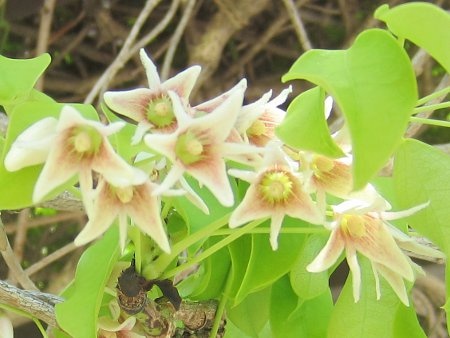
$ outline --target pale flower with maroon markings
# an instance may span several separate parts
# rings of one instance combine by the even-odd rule
[[[214,195],[223,206],[231,206],[234,202],[234,196],[227,176],[224,156],[229,153],[239,151],[237,145],[227,143],[226,140],[233,127],[242,104],[244,88],[236,87],[232,94],[211,112],[199,117],[193,117],[189,114],[176,93],[169,91],[169,95],[173,101],[175,114],[179,125],[176,131],[170,134],[147,134],[144,139],[148,147],[168,158],[171,163],[170,169],[155,194],[159,194],[170,188],[180,180],[185,173],[191,175],[202,185],[206,186]]]
[[[120,308],[115,300],[110,302],[109,306],[111,314],[111,316],[103,316],[98,319],[98,338],[146,338],[144,336],[132,331],[135,329],[137,319],[133,315],[125,319],[121,316]]]
[[[133,144],[140,142],[142,138],[147,131],[162,133],[169,133],[176,129],[177,123],[174,111],[172,99],[168,96],[168,91],[174,92],[181,100],[183,104],[188,105],[188,99],[194,85],[201,71],[201,66],[192,66],[162,83],[160,79],[156,67],[152,61],[142,48],[140,54],[141,61],[146,71],[149,88],[139,88],[126,91],[109,91],[104,94],[104,100],[107,106],[115,112],[138,122],[138,127],[132,141]]]
[[[147,179],[147,175],[140,170],[131,166],[115,153],[107,137],[121,129],[124,124],[119,122],[104,125],[99,122],[86,119],[74,108],[70,106],[64,106],[56,124],[51,120],[42,120],[24,131],[13,144],[5,160],[5,165],[8,170],[17,170],[25,166],[33,165],[46,161],[35,185],[33,195],[33,202],[39,202],[49,193],[59,186],[66,183],[77,175],[80,183],[80,189],[84,198],[90,195],[93,185],[92,170],[104,176],[106,180],[119,187],[142,183]],[[49,140],[38,141],[34,139],[44,132],[50,132]],[[34,158],[24,159],[24,152],[29,152],[29,156]],[[42,131],[37,131],[37,127],[42,127]],[[32,154],[35,149],[37,154]]]
[[[310,195],[303,190],[303,182],[294,165],[287,157],[278,144],[269,144],[261,166],[256,172],[233,169],[228,170],[229,174],[251,183],[242,201],[230,216],[229,225],[232,229],[247,222],[258,219],[271,218],[270,231],[270,242],[274,251],[278,248],[278,242],[277,240],[285,215],[303,220],[311,223],[318,224],[322,222],[324,217],[320,212]]]
[[[278,107],[286,101],[287,97],[292,91],[292,87],[290,86],[285,89],[276,97],[270,100],[272,94],[271,90],[263,95],[260,99],[250,104],[243,106],[236,122],[236,129],[245,141],[256,146],[263,147],[269,142],[275,139],[275,129],[283,120],[285,118],[286,112]]]
[[[103,234],[113,223],[118,218],[120,233],[120,245],[123,252],[126,243],[128,224],[128,216],[132,219],[133,223],[143,232],[151,237],[160,247],[164,251],[170,253],[170,246],[160,215],[160,202],[158,197],[153,194],[157,185],[148,180],[141,184],[124,186],[119,187],[109,183],[105,179],[100,178],[98,185],[94,191],[92,205],[87,205],[88,215],[89,221],[75,239],[74,243],[79,246],[83,245],[93,240]]]
[[[408,236],[388,223],[387,221],[406,217],[413,214],[426,207],[428,203],[419,205],[410,209],[398,212],[387,212],[390,206],[387,202],[383,203],[374,198],[372,202],[363,201],[364,199],[346,200],[333,208],[334,213],[333,220],[328,226],[331,230],[331,235],[325,246],[313,261],[307,267],[308,272],[320,272],[326,270],[336,263],[344,250],[346,258],[352,274],[353,294],[355,302],[359,302],[361,285],[361,273],[357,256],[358,252],[370,260],[375,278],[377,299],[381,296],[379,280],[379,273],[388,282],[401,301],[408,306],[409,302],[404,280],[413,282],[415,278],[415,271],[422,272],[421,268],[413,262],[400,248],[402,247],[413,252],[426,254],[431,257],[443,257],[442,254],[432,249],[418,244],[410,240]]]

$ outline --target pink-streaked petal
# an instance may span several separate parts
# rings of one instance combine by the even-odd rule
[[[372,261],[383,265],[395,272],[404,278],[411,281],[414,277],[413,271],[411,267],[410,262],[406,256],[399,248],[386,226],[381,220],[365,216],[364,221],[365,234],[359,237],[348,235],[347,241],[352,243],[353,247]]]
[[[135,325],[136,321],[135,317],[131,316],[121,323],[119,323],[107,317],[100,317],[98,321],[98,325],[101,330],[104,330],[110,332],[114,332],[127,331],[132,330]]]
[[[407,306],[409,306],[409,301],[404,282],[400,275],[394,271],[391,270],[382,265],[374,263],[375,267],[378,271],[390,285],[401,301]]]
[[[223,149],[223,156],[228,159],[234,160],[237,162],[245,164],[252,166],[259,166],[262,162],[262,158],[260,154],[266,150],[263,148],[257,147],[253,145],[248,144],[238,143],[225,142],[222,147]]]
[[[148,79],[149,87],[152,89],[159,88],[159,87],[161,83],[159,75],[156,66],[146,53],[144,49],[140,49],[140,58],[143,65],[146,71],[147,79]]]
[[[226,167],[224,161],[219,158],[210,160],[206,163],[199,163],[196,165],[189,166],[186,171],[202,184],[208,188],[218,200],[221,204],[228,207],[234,205],[234,195],[230,185],[228,177],[226,173]]]
[[[235,124],[237,117],[242,106],[244,90],[236,90],[221,104],[210,113],[194,119],[190,127],[205,130],[214,130],[213,135],[217,141],[223,141],[227,138]]]
[[[289,198],[289,200],[284,208],[284,212],[288,215],[292,217],[297,218],[304,220],[313,224],[321,224],[325,221],[325,216],[320,210],[317,205],[313,202],[310,196],[301,190],[299,183],[294,183],[292,194]]]
[[[355,303],[359,301],[361,292],[361,272],[359,264],[357,259],[357,255],[353,248],[346,247],[346,252],[347,262],[349,266],[352,276],[353,298],[354,296]]]
[[[178,125],[184,127],[189,124],[192,120],[192,118],[189,114],[187,110],[187,106],[183,103],[180,96],[174,91],[169,90],[167,93],[170,98],[172,102],[173,112],[177,121]]]
[[[162,83],[161,87],[163,91],[169,90],[174,91],[187,103],[187,100],[194,86],[201,71],[201,67],[197,65],[190,67],[171,78]]]
[[[410,216],[427,207],[431,204],[428,200],[428,202],[421,204],[405,210],[394,212],[382,212],[381,215],[383,220],[393,220],[403,218]]]
[[[88,222],[83,229],[74,240],[75,245],[80,246],[85,244],[95,239],[104,233],[111,225],[121,211],[121,205],[114,196],[111,195],[111,192],[108,186],[104,181],[100,181],[96,191],[97,195],[93,206],[90,213]]]
[[[210,113],[211,112],[228,98],[233,92],[238,91],[245,91],[246,87],[247,87],[247,83],[246,79],[243,79],[233,87],[224,93],[210,100],[204,102],[194,107],[193,106],[194,111],[198,111]]]
[[[271,218],[270,231],[270,240],[271,246],[274,251],[278,249],[278,236],[281,229],[282,223],[284,218],[284,214],[280,213],[274,213]]]
[[[128,164],[123,158],[116,154],[108,140],[104,138],[101,146],[98,152],[92,162],[92,169],[103,175],[108,182],[117,187],[125,187],[131,185],[141,184],[147,180],[147,174],[139,169]]]
[[[265,112],[266,108],[265,106],[269,101],[272,94],[272,90],[269,90],[260,98],[256,101],[247,105],[243,106],[238,117],[237,124],[237,129],[241,134],[245,134],[246,130],[251,127],[255,120],[256,120]]]
[[[187,192],[186,197],[189,201],[206,214],[209,215],[209,209],[205,202],[201,199],[201,198],[189,185],[186,180],[182,177],[181,177],[179,181],[180,184],[183,189]]]
[[[178,135],[174,133],[175,134],[148,134],[144,136],[144,141],[147,146],[162,155],[168,158],[172,162],[176,161],[175,147],[177,140]]]
[[[14,142],[6,156],[4,162],[5,168],[9,171],[16,171],[26,167],[43,163],[47,158],[50,148],[54,141],[57,122],[56,118],[48,117],[35,123],[21,133]]]
[[[157,197],[153,196],[153,191],[156,186],[148,181],[144,184],[134,188],[134,193],[132,201],[126,205],[126,210],[135,223],[141,230],[152,238],[166,253],[170,253],[170,245],[165,231],[162,222],[160,214],[160,205]]]
[[[56,137],[54,141],[57,146],[52,147],[49,153],[48,157],[35,185],[33,195],[33,202],[36,203],[40,201],[55,188],[65,183],[77,174],[83,167],[83,163],[73,156],[73,154],[69,153],[64,145],[67,139],[65,134],[63,134]],[[85,168],[84,170],[90,170]]]
[[[106,92],[103,97],[106,104],[110,109],[119,114],[127,117],[135,121],[139,122],[146,119],[147,108],[150,101],[159,95],[159,93],[147,88],[132,89],[134,90],[122,91]]]
[[[230,217],[229,222],[229,227],[234,228],[253,220],[261,219],[272,216],[273,210],[269,209],[266,204],[261,201],[255,187],[252,184],[248,189],[242,201],[233,212]]]
[[[313,261],[306,267],[307,271],[312,272],[321,272],[326,270],[336,263],[344,249],[344,241],[339,231],[333,231],[330,236],[326,244]]]

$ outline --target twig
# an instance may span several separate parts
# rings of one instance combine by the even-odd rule
[[[16,235],[14,239],[13,251],[17,260],[21,261],[23,257],[23,252],[24,246],[26,239],[27,230],[29,217],[30,217],[30,210],[31,209],[27,208],[20,211],[17,222],[16,227],[17,228]]]
[[[41,12],[41,17],[39,30],[37,43],[36,50],[36,55],[39,55],[47,51],[48,44],[49,42],[49,38],[53,16],[56,0],[45,0]],[[36,84],[36,89],[42,90],[44,81],[44,77],[42,75],[38,80]]]
[[[140,49],[147,45],[157,37],[167,26],[170,22],[174,16],[177,9],[180,3],[180,0],[173,0],[169,9],[166,13],[163,19],[148,33],[143,37],[132,47],[130,51],[130,55],[136,55]],[[152,54],[155,55],[155,53]]]
[[[98,80],[92,89],[87,96],[84,102],[89,104],[93,102],[95,98],[104,91],[106,86],[123,65],[127,62],[130,56],[129,50],[136,38],[147,18],[158,4],[162,0],[148,0],[142,10],[123,45],[122,48],[116,58],[106,70]]]
[[[13,277],[25,288],[33,290],[38,290],[34,284],[23,270],[21,266],[19,261],[17,260],[11,247],[5,232],[1,231],[0,234],[2,237],[1,241],[6,250],[2,250],[1,253]],[[0,226],[3,227],[3,225],[0,219]]]
[[[300,44],[305,51],[312,49],[312,45],[309,39],[305,28],[300,15],[293,1],[291,0],[283,0],[285,6],[289,16],[292,22],[294,29],[299,40]]]
[[[4,281],[0,280],[0,303],[6,304],[20,310],[30,314],[35,317],[45,322],[51,326],[57,326],[55,315],[54,306],[55,301],[60,302],[64,301],[61,298],[51,295],[51,297],[46,297],[47,294],[38,292],[38,293],[28,291],[17,288]]]
[[[185,8],[184,12],[180,21],[175,31],[170,40],[170,44],[165,57],[161,72],[161,79],[167,79],[169,76],[170,69],[175,52],[176,49],[182,36],[193,11],[196,1],[197,0],[189,0]]]
[[[31,275],[46,267],[48,265],[67,254],[78,248],[73,242],[70,242],[70,243],[60,248],[29,267],[25,270],[25,273],[30,276]]]

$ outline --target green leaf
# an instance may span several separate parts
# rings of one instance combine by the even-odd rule
[[[269,308],[271,292],[271,288],[270,287],[248,295],[241,303],[233,307],[227,308],[227,316],[238,328],[251,337],[259,337],[260,332],[269,320]]]
[[[279,246],[276,251],[272,250],[269,240],[269,236],[264,234],[253,234],[251,237],[251,252],[245,274],[242,279],[241,285],[235,297],[235,302],[238,303],[248,294],[266,287],[270,285],[288,272],[292,267],[297,257],[305,239],[305,235],[301,234],[280,234],[278,240]],[[306,222],[288,217],[285,217],[282,228],[308,226]]]
[[[450,254],[450,210],[449,206],[450,196],[450,181],[448,178],[450,171],[450,157],[443,152],[433,147],[416,140],[407,139],[399,148],[396,154],[394,162],[394,171],[393,176],[395,189],[399,206],[404,209],[429,201],[430,205],[423,210],[409,217],[408,220],[411,227],[437,244],[443,250],[448,254]]]
[[[207,258],[204,262],[204,270],[202,287],[197,290],[190,295],[190,298],[198,300],[218,299],[223,292],[224,286],[231,267],[231,261],[228,249],[227,248],[223,248]],[[224,238],[220,236],[216,236],[209,239],[204,247],[205,250]]]
[[[30,206],[32,205],[32,196],[34,187],[43,165],[38,165],[24,168],[18,171],[12,172],[7,171],[4,165],[4,159],[12,144],[18,136],[22,132],[36,122],[46,117],[53,117],[57,118],[64,104],[55,103],[50,101],[41,101],[37,102],[27,102],[16,106],[11,113],[4,147],[0,165],[0,185],[4,191],[8,191],[8,194],[0,194],[0,209],[18,209]],[[86,117],[92,119],[98,119],[98,115],[93,107],[89,105],[77,104],[71,105],[78,110]],[[56,189],[49,197],[55,196],[73,183],[68,181],[68,184]]]
[[[314,235],[309,237],[299,253],[290,273],[290,279],[291,285],[295,293],[301,298],[306,300],[309,299],[314,298],[329,290],[329,279],[328,272],[324,271],[319,273],[311,273],[306,270],[306,266],[310,264],[324,246],[327,240],[327,236]]]
[[[388,283],[380,276],[381,299],[376,300],[375,280],[369,260],[362,256],[358,255],[358,260],[361,267],[361,299],[356,304],[353,297],[352,282],[352,276],[348,277],[339,297],[336,303],[335,308],[332,314],[328,331],[328,338],[357,337],[381,337],[386,338],[413,337],[420,336],[421,329],[417,322],[417,317],[410,314],[405,317],[401,316],[409,311],[401,302]],[[399,334],[399,328],[407,326],[408,330]]]
[[[81,257],[77,267],[74,284],[64,302],[56,305],[56,316],[59,326],[73,337],[76,338],[97,337],[97,318],[104,292],[104,288],[115,264],[119,256],[119,249],[118,242],[119,232],[117,226],[114,226],[105,233],[104,237],[86,250]]]
[[[433,4],[422,2],[403,4],[390,9],[388,5],[383,5],[377,9],[374,15],[377,19],[386,22],[388,27],[393,33],[402,38],[407,39],[425,50],[445,68],[448,73],[450,73],[450,14],[446,11]]]
[[[312,151],[330,157],[342,157],[343,153],[331,137],[325,117],[324,106],[325,95],[323,91],[320,87],[316,87],[305,92],[296,97],[291,103],[288,108],[286,117],[280,126],[276,130],[276,134],[282,141],[291,146],[299,149]]]
[[[0,105],[4,106],[7,113],[9,114],[11,106],[27,98],[34,86],[37,80],[48,66],[51,59],[49,54],[43,54],[37,57],[29,59],[12,59],[0,55]]]
[[[236,296],[238,292],[241,287],[249,262],[251,254],[252,240],[251,235],[244,235],[239,238],[228,245],[229,250],[231,259],[231,285],[230,289],[229,294],[230,299],[233,300]],[[235,306],[237,304],[232,302],[231,306]]]
[[[275,283],[272,288],[270,311],[270,322],[274,338],[321,338],[325,336],[333,305],[330,291],[324,293],[320,296],[305,301],[299,298],[292,289],[288,277],[284,276]]]
[[[371,29],[360,34],[349,49],[337,51],[319,50],[311,50],[305,53],[296,61],[287,74],[283,76],[283,81],[298,79],[305,79],[320,86],[330,93],[341,109],[345,117],[351,134],[354,159],[353,165],[354,177],[354,189],[360,189],[383,167],[401,140],[410,116],[417,101],[417,88],[414,72],[408,56],[398,43],[388,32],[377,29]]]

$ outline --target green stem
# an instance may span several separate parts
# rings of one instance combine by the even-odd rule
[[[230,291],[232,285],[233,277],[232,279],[231,266],[228,271],[228,274],[223,294],[218,305],[216,312],[212,329],[211,329],[209,338],[214,338],[217,336],[217,332],[220,326],[225,308],[226,304],[228,300]]]
[[[441,103],[423,106],[415,108],[413,114],[417,114],[422,112],[433,111],[444,108],[446,108],[450,107],[450,101],[446,101]]]
[[[172,249],[170,254],[166,254],[162,255],[157,259],[150,265],[144,271],[143,275],[149,279],[153,279],[159,277],[163,271],[165,271],[172,261],[178,257],[180,253],[187,249],[190,246],[203,239],[208,237],[217,230],[228,223],[229,218],[231,214],[227,214],[222,217],[211,223],[209,225],[194,233],[177,243],[173,245]]]
[[[280,230],[280,234],[304,234],[328,232],[329,231],[322,227],[312,227],[308,228],[281,228]],[[233,229],[220,229],[216,231],[210,236],[230,235],[236,231]],[[269,228],[257,228],[247,233],[252,234],[269,234],[271,229]]]
[[[247,225],[236,230],[231,234],[222,240],[218,242],[196,256],[192,258],[184,264],[176,267],[168,271],[162,275],[161,279],[170,278],[174,276],[178,273],[183,271],[200,262],[229,244],[238,238],[245,234],[249,233],[257,226],[264,222],[266,220],[258,220],[248,223]]]
[[[450,122],[448,121],[439,120],[433,119],[420,118],[416,117],[412,117],[410,118],[411,122],[426,124],[444,127],[450,127]]]
[[[443,96],[450,92],[450,86],[448,86],[431,94],[424,97],[418,100],[417,105],[418,106],[420,106],[424,104],[429,101],[441,96]]]

